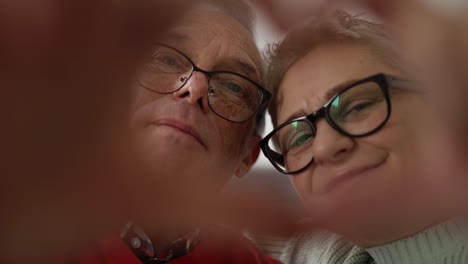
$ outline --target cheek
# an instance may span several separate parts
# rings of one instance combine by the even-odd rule
[[[413,188],[417,188],[416,184],[420,181],[428,174],[426,169],[428,160],[425,156],[429,153],[427,147],[427,139],[423,134],[420,127],[406,118],[400,118],[396,117],[388,122],[382,130],[375,134],[365,138],[359,139],[361,146],[366,149],[373,155],[386,155],[386,160],[379,172],[378,177],[372,179],[368,184],[374,184],[375,188],[379,189],[381,193],[402,192],[408,191],[412,192]]]
[[[145,125],[146,123],[152,115],[152,113],[161,112],[157,108],[158,104],[152,103],[162,99],[163,99],[163,96],[171,96],[169,95],[163,95],[151,92],[146,90],[142,88],[135,88],[131,99],[130,118],[129,123],[132,128],[138,128]]]
[[[131,102],[132,112],[136,112],[140,108],[148,103],[152,102],[161,98],[163,95],[149,91],[141,87],[137,86],[136,86],[132,89]]]
[[[239,124],[231,123],[227,121],[223,120],[217,120],[217,134],[220,135],[221,141],[220,143],[222,155],[228,160],[237,159],[241,159],[241,158],[246,150],[251,130],[249,125],[245,124]],[[218,119],[220,117],[212,117]]]
[[[427,105],[422,98],[411,94],[406,94],[396,98],[392,103],[393,109],[389,120],[382,130],[375,135],[380,138],[383,146],[396,155],[400,155],[404,158],[408,158],[415,161],[423,154],[425,145],[430,141],[433,128],[431,128],[433,122],[428,119]]]
[[[419,99],[409,95],[394,98],[392,102],[392,112],[388,121],[381,130],[371,136],[362,138],[361,140],[370,144],[377,148],[387,152],[396,159],[405,159],[416,160],[422,155],[424,142],[427,142],[426,138],[427,134],[427,126],[423,123],[428,123],[423,120],[426,112],[422,110],[424,106]]]
[[[302,172],[302,173],[289,176],[291,182],[294,188],[300,197],[303,203],[306,205],[311,202],[313,198],[312,173],[308,170],[304,172]]]

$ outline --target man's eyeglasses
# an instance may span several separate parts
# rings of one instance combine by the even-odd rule
[[[403,80],[384,74],[377,74],[354,83],[346,87],[330,99],[323,107],[309,115],[300,117],[286,122],[280,125],[265,137],[260,143],[263,152],[277,170],[285,174],[293,174],[298,173],[304,170],[312,163],[314,159],[311,147],[317,132],[316,122],[321,118],[325,118],[330,126],[342,134],[349,137],[364,137],[376,132],[385,125],[389,118],[391,113],[391,103],[389,93],[389,88],[392,87],[404,88],[408,87],[409,81]]]
[[[266,108],[271,97],[270,93],[257,83],[242,75],[234,72],[226,71],[205,71],[196,66],[189,57],[174,48],[164,45],[157,45],[153,54],[152,60],[144,65],[138,73],[137,78],[138,83],[143,87],[151,91],[164,94],[170,94],[182,88],[196,71],[200,72],[208,76],[208,104],[214,113],[222,118],[232,122],[243,122],[254,116],[259,110],[262,111]]]

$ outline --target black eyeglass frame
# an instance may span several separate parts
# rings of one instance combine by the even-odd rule
[[[215,71],[207,71],[200,68],[185,54],[181,51],[171,46],[164,44],[159,43],[155,46],[161,46],[172,50],[183,56],[183,57],[189,61],[192,66],[191,72],[184,82],[180,87],[169,92],[163,92],[157,91],[146,86],[140,82],[139,78],[137,78],[138,84],[149,91],[158,93],[163,94],[170,94],[175,92],[181,89],[185,86],[192,76],[194,72],[200,72],[208,76],[208,85],[207,96],[210,97],[210,92],[212,88],[209,86],[212,76],[216,74],[232,74],[244,79],[252,84],[256,87],[261,91],[261,102],[256,108],[251,115],[246,118],[242,120],[238,121],[231,120],[219,114],[215,111],[211,105],[209,100],[206,101],[212,112],[223,119],[235,123],[242,123],[250,119],[258,113],[260,112],[263,113],[266,109],[272,97],[272,94],[259,84],[247,77],[238,73],[230,71],[219,70]]]
[[[355,82],[345,87],[330,99],[319,109],[311,114],[293,119],[285,122],[277,127],[261,140],[259,144],[262,151],[276,169],[280,172],[287,175],[300,173],[309,167],[313,163],[314,159],[313,157],[303,168],[293,171],[286,171],[277,165],[277,160],[282,159],[284,165],[284,160],[282,156],[275,159],[273,156],[277,153],[268,147],[268,144],[277,131],[294,122],[301,121],[305,121],[310,126],[315,137],[317,130],[315,123],[321,118],[325,118],[328,124],[341,134],[353,138],[365,137],[378,131],[386,124],[390,117],[392,109],[389,91],[389,87],[394,87],[406,88],[409,81],[401,79],[397,77],[383,73],[379,73]],[[368,132],[360,134],[352,134],[347,132],[338,126],[333,120],[330,115],[330,106],[334,100],[342,94],[356,86],[368,82],[374,82],[380,87],[387,103],[387,115],[380,125]]]

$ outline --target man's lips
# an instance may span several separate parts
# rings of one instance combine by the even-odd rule
[[[168,126],[178,130],[192,137],[205,148],[206,148],[206,146],[204,142],[196,130],[190,125],[182,121],[174,119],[161,119],[150,123],[157,126]]]
[[[340,173],[334,175],[328,182],[325,186],[324,191],[326,193],[330,191],[334,188],[340,184],[353,178],[361,176],[366,173],[371,171],[376,168],[380,166],[385,160],[382,161],[375,164],[359,167],[352,169],[346,170]]]

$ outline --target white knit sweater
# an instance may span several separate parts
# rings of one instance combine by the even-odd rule
[[[391,264],[468,264],[468,239],[466,230],[454,222],[450,222],[432,228],[415,235],[386,245],[365,249],[357,246],[338,235],[327,232],[316,232],[312,234],[299,236],[285,241],[273,240],[268,241],[264,240],[257,242],[262,249],[273,257],[278,259],[286,264]]]

